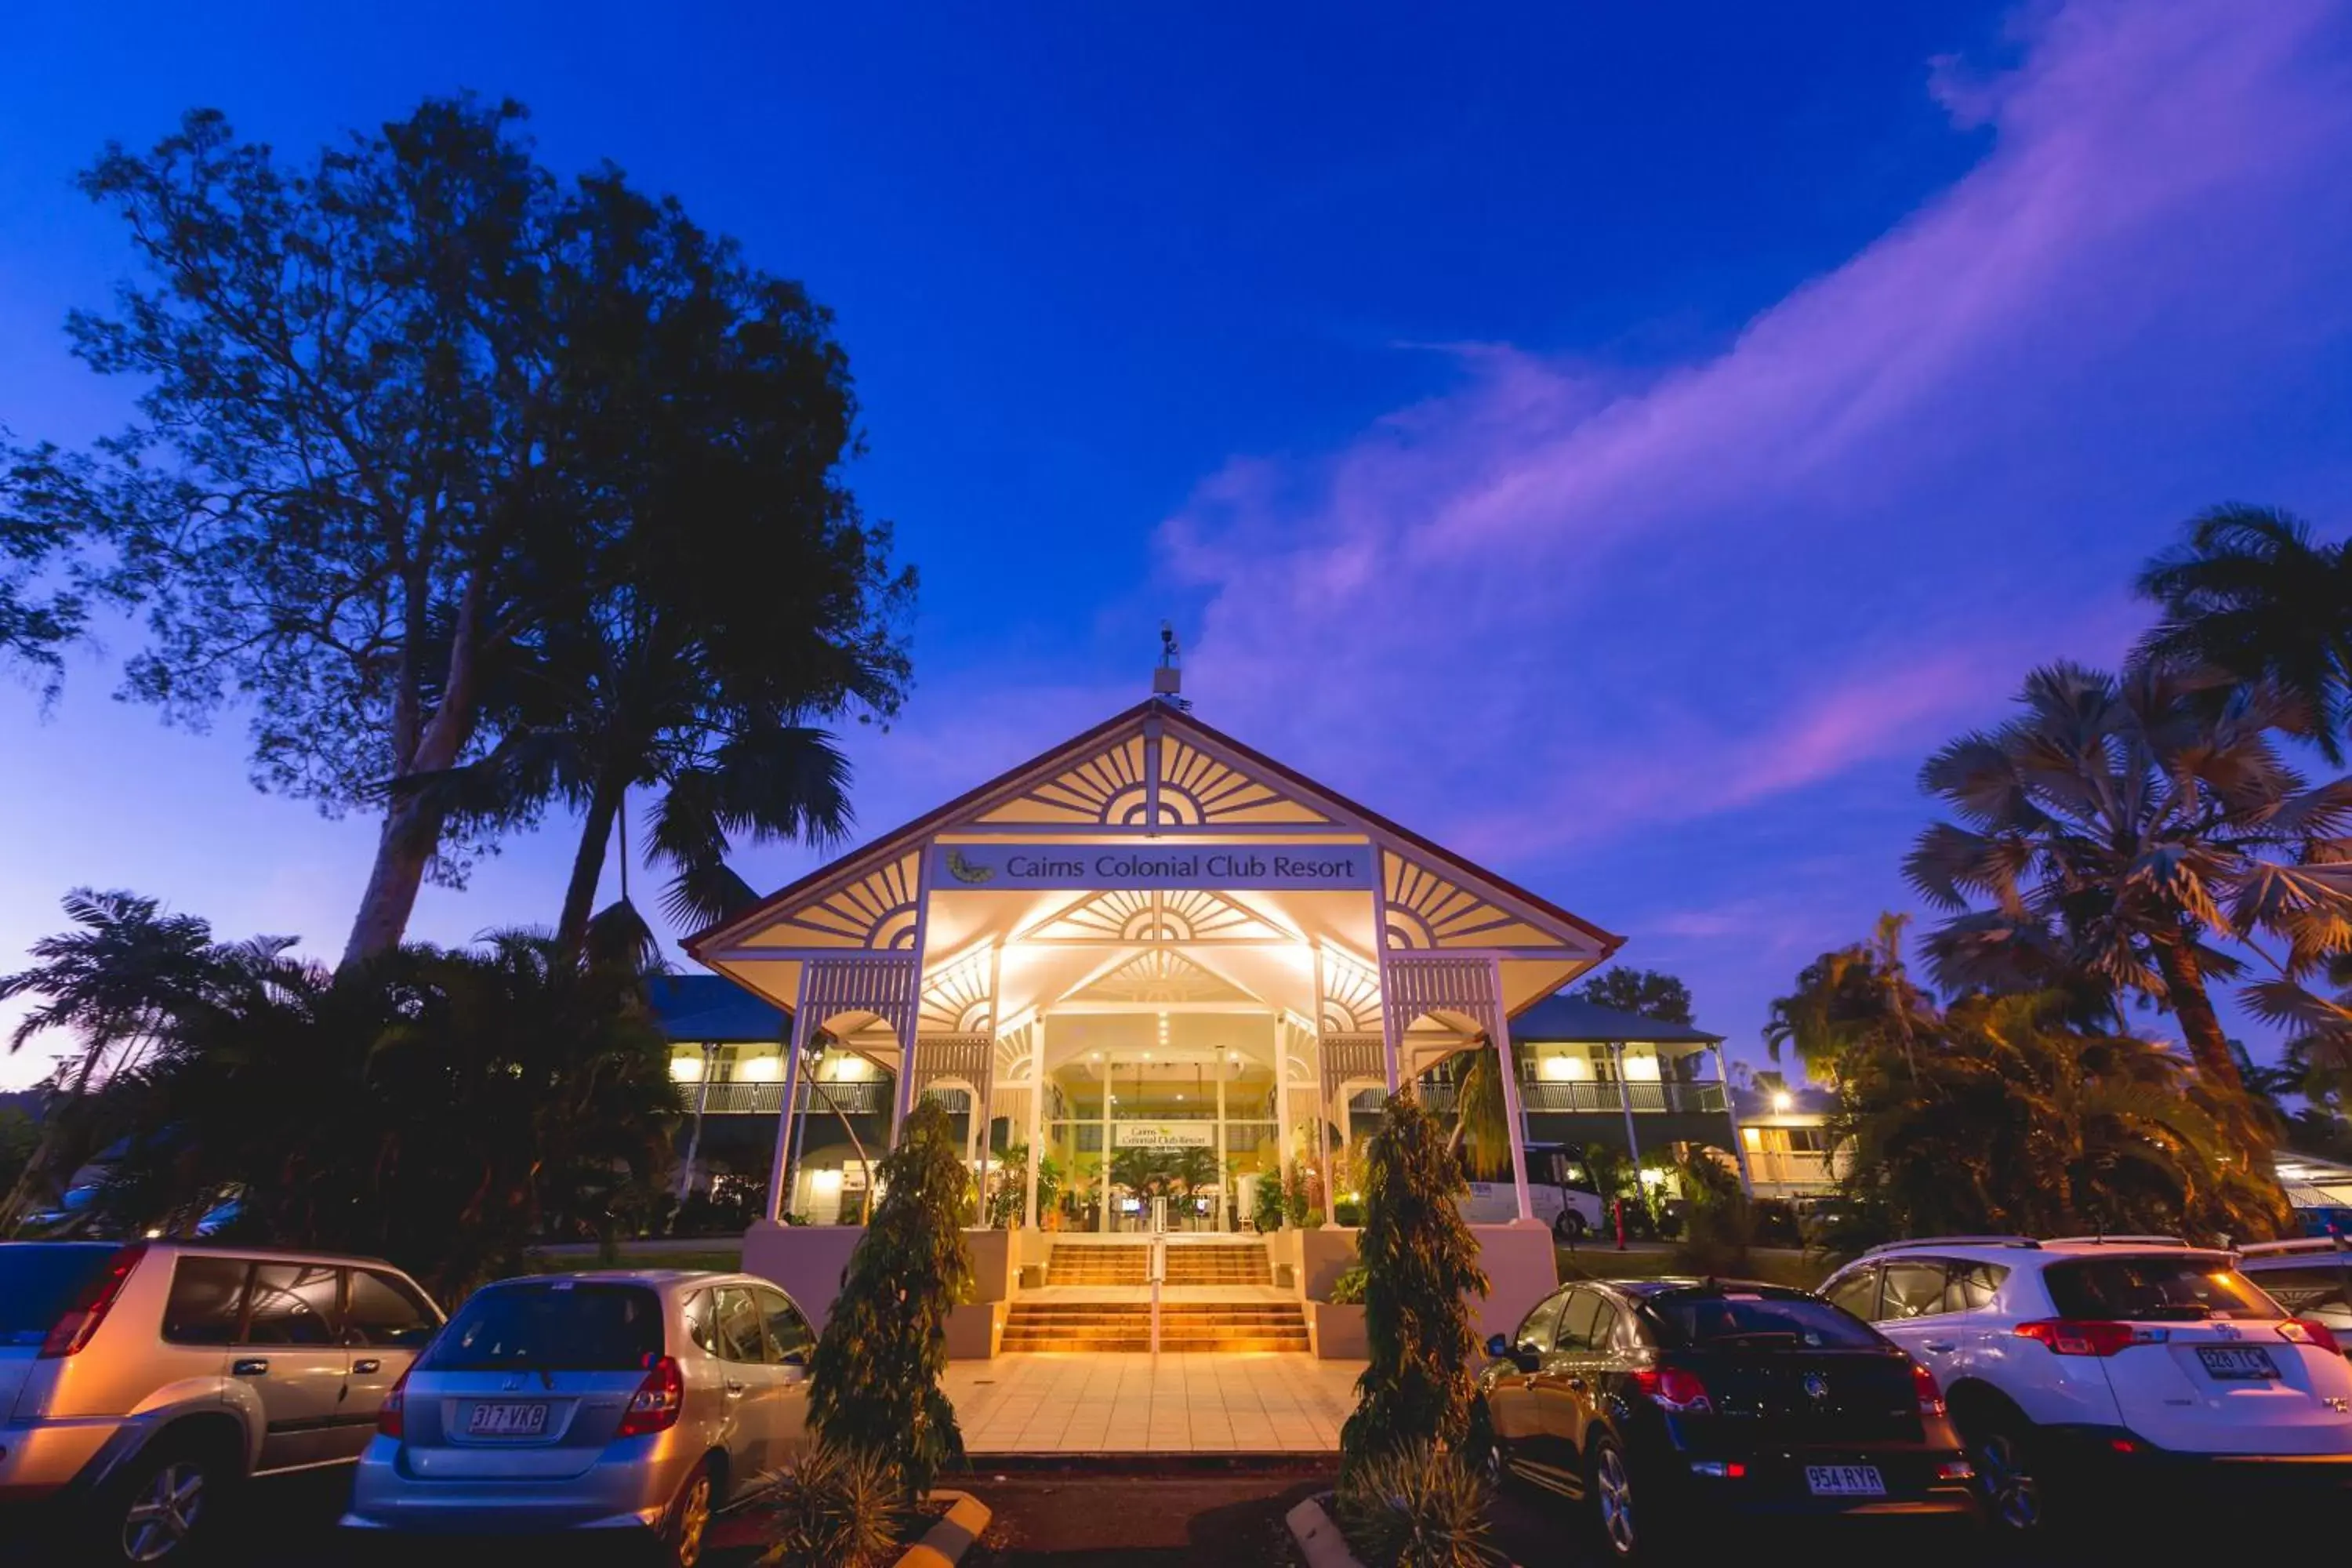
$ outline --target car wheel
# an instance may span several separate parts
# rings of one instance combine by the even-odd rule
[[[1477,1466],[1479,1473],[1489,1486],[1497,1492],[1505,1489],[1512,1479],[1507,1441],[1501,1436],[1490,1435],[1486,1439],[1484,1455]]]
[[[1556,1237],[1565,1241],[1573,1242],[1584,1239],[1589,1228],[1581,1214],[1571,1208],[1564,1208],[1555,1219],[1553,1226]]]
[[[1995,1419],[1972,1433],[1967,1440],[1988,1519],[1996,1530],[2018,1539],[2037,1537],[2048,1531],[2049,1502],[2042,1469],[2036,1462],[2029,1425],[2021,1419]]]
[[[110,1563],[175,1564],[195,1561],[210,1540],[212,1521],[231,1478],[226,1465],[201,1447],[163,1438],[133,1459],[121,1475],[105,1488],[98,1503],[89,1543],[95,1561]]]
[[[1591,1457],[1588,1489],[1601,1548],[1608,1560],[1631,1563],[1644,1557],[1646,1544],[1637,1520],[1629,1467],[1623,1451],[1614,1437],[1604,1435],[1596,1441]]]
[[[667,1568],[696,1568],[701,1560],[715,1504],[714,1481],[709,1459],[699,1460],[682,1484],[671,1506],[662,1530],[662,1560]]]

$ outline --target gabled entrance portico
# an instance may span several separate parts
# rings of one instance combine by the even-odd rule
[[[1260,1196],[1303,1165],[1316,1179],[1326,1220],[1336,1217],[1335,1146],[1350,1097],[1364,1088],[1391,1091],[1458,1052],[1502,1047],[1508,1017],[1603,961],[1621,940],[1262,755],[1162,700],[1148,700],[806,879],[687,944],[695,957],[791,1012],[768,1216],[815,1212],[797,1090],[821,1044],[829,1073],[846,1062],[889,1081],[894,1131],[926,1091],[970,1096],[971,1153],[983,1194],[1003,1186],[1003,1156],[1021,1149],[1020,1182],[997,1201],[1027,1234],[1129,1235],[1159,1221],[1176,1231],[1234,1232],[1249,1222]],[[1506,1070],[1517,1215],[1531,1227],[1517,1073]],[[1008,1275],[1043,1248],[1018,1243]]]

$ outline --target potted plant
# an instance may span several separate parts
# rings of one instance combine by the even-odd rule
[[[1364,1303],[1367,1275],[1360,1260],[1340,1272],[1329,1287],[1328,1298],[1308,1303],[1314,1321],[1316,1352],[1320,1360],[1363,1360],[1368,1352]]]

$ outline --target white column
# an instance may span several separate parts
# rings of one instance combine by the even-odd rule
[[[1334,1173],[1331,1149],[1331,1095],[1334,1089],[1328,1060],[1328,1047],[1318,1033],[1316,1048],[1317,1092],[1315,1123],[1322,1185],[1324,1189],[1323,1205],[1326,1224],[1336,1224],[1336,1205]]]
[[[1625,1068],[1625,1041],[1612,1041],[1606,1044],[1614,1064],[1619,1093],[1629,1142],[1629,1155],[1638,1178],[1641,1163],[1641,1154]]]
[[[1217,1062],[1215,1154],[1217,1164],[1218,1200],[1213,1230],[1223,1232],[1225,1228],[1225,1215],[1227,1201],[1231,1195],[1232,1179],[1227,1167],[1228,1142],[1226,1128],[1226,1070],[1230,1063],[1221,1058]]]
[[[1295,1166],[1295,1158],[1289,1140],[1290,1105],[1287,1080],[1287,1021],[1277,1016],[1273,1030],[1276,1080],[1275,1110],[1277,1122],[1277,1164],[1276,1178],[1286,1191]]]
[[[1041,1166],[1045,1155],[1043,1111],[1045,1080],[1044,1021],[1041,1017],[1030,1023],[1032,1097],[1029,1120],[1029,1155],[1026,1177],[1025,1227],[1034,1231],[1040,1227],[1039,1198]]]
[[[1492,1047],[1496,1051],[1506,1108],[1517,1221],[1524,1223],[1533,1221],[1526,1160],[1526,1122],[1509,1036],[1498,962],[1490,961],[1489,967],[1493,994],[1490,1010]]]
[[[1112,1225],[1112,1208],[1110,1174],[1112,1131],[1112,1100],[1115,1076],[1112,1058],[1107,1051],[1104,1065],[1100,1127],[1100,1153],[1101,1164],[1097,1184],[1099,1199],[1097,1234],[1108,1234]]]
[[[704,1042],[701,1047],[702,1057],[701,1072],[698,1083],[690,1137],[681,1167],[676,1197],[681,1205],[690,1194],[694,1166],[698,1157],[707,1108],[709,1086],[715,1063],[717,1042]]]
[[[1405,1025],[1400,1022],[1397,1009],[1391,1005],[1391,978],[1383,952],[1380,971],[1381,999],[1381,1012],[1383,1049],[1383,1061],[1386,1092],[1392,1097],[1398,1092],[1402,1079],[1400,1058]]]
[[[1730,1087],[1720,1042],[1709,1046],[1724,1102],[1724,1111],[1730,1128],[1730,1146],[1744,1192],[1753,1196],[1753,1183],[1744,1145],[1744,1138],[1730,1091]]]
[[[783,1100],[781,1103],[767,1205],[767,1218],[780,1223],[788,1211],[790,1194],[786,1188],[794,1121],[797,1084],[805,1045],[812,1027],[809,1001],[812,963],[803,963],[793,1015],[793,1026],[786,1063]]]

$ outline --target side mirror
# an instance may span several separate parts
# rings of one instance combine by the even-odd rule
[[[1495,1359],[1510,1359],[1513,1346],[1507,1335],[1498,1332],[1490,1336],[1486,1344],[1486,1351],[1489,1357]]]

